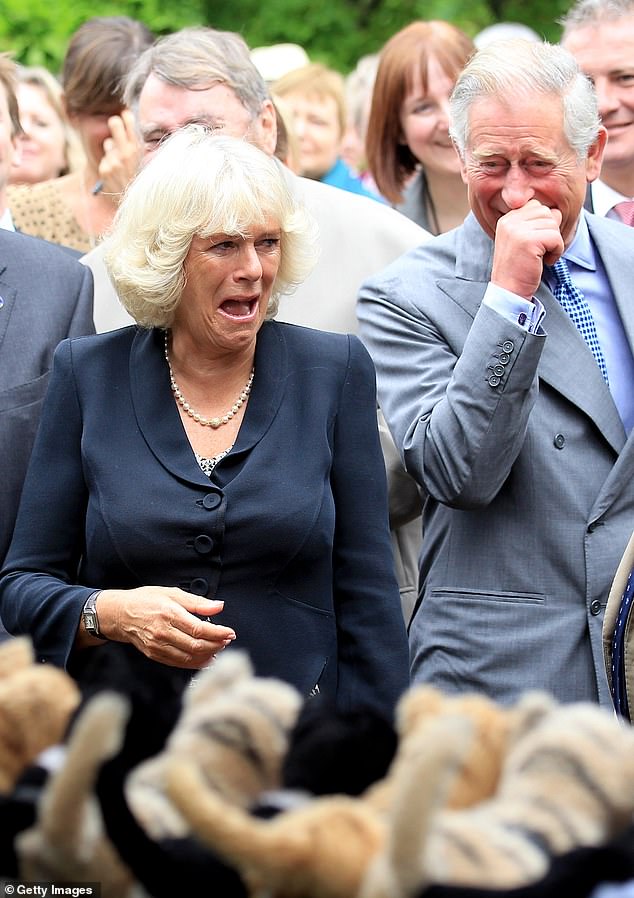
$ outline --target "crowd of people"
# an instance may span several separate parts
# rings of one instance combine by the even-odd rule
[[[596,701],[629,719],[634,675],[629,661],[632,585],[619,566],[634,530],[634,314],[628,261],[634,245],[634,0],[578,0],[563,20],[560,45],[534,35],[471,37],[447,21],[415,21],[394,35],[350,80],[300,52],[291,68],[267,78],[239,34],[193,26],[157,39],[144,24],[122,16],[90,19],[70,38],[60,81],[44,70],[20,69],[7,52],[0,57],[0,432],[5,473],[0,484],[0,616],[9,634],[29,634],[39,658],[68,669],[80,683],[87,661],[118,646],[169,668],[182,685],[225,650],[247,649],[258,675],[279,677],[346,710],[372,707],[389,717],[409,683],[430,682],[449,692],[477,691],[506,704],[530,688],[547,690],[560,701]]]

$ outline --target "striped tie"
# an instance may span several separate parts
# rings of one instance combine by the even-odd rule
[[[596,330],[596,326],[589,306],[583,294],[572,282],[566,262],[562,256],[551,269],[557,279],[553,292],[555,297],[574,323],[592,352],[603,375],[605,382],[609,384],[607,368]]]

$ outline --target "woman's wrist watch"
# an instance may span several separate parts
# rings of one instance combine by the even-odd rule
[[[99,622],[96,607],[96,601],[101,591],[95,591],[89,596],[84,605],[82,613],[82,619],[85,630],[88,634],[101,640],[106,641],[107,637],[102,634],[99,629]]]

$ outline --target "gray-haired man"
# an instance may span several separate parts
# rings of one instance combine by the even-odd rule
[[[611,700],[603,659],[602,617],[612,577],[631,533],[634,519],[634,306],[631,300],[631,262],[634,252],[634,230],[582,211],[586,187],[598,176],[606,138],[592,87],[566,49],[538,42],[494,42],[474,55],[458,79],[451,101],[451,132],[459,152],[472,211],[461,227],[408,253],[363,287],[359,309],[362,334],[377,365],[380,401],[406,465],[426,493],[420,601],[410,628],[413,678],[452,691],[478,690],[500,701],[513,701],[527,688],[547,689],[561,700]]]

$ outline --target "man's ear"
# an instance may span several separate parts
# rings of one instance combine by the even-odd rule
[[[459,151],[458,147],[454,144],[459,161],[460,167],[460,171],[463,182],[466,185],[468,185],[468,176],[466,164],[464,155]]]
[[[271,100],[267,99],[262,105],[256,124],[256,129],[253,142],[269,155],[274,155],[277,138],[277,126],[275,109]]]
[[[586,180],[589,183],[597,179],[600,175],[604,152],[608,137],[606,128],[601,125],[596,139],[593,144],[589,147],[586,162]]]

